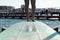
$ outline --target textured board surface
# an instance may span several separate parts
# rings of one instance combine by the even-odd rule
[[[41,22],[37,21],[33,22],[29,22],[23,21],[18,23],[17,23],[13,25],[9,28],[0,34],[0,40],[60,40],[60,35],[55,31],[51,28],[45,24]]]

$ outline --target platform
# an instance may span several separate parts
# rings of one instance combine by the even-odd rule
[[[60,35],[55,31],[47,25],[39,21],[31,22],[23,21],[18,23],[17,23],[13,25],[9,28],[1,33],[0,36],[0,40],[60,40]]]

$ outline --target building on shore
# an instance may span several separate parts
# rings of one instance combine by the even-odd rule
[[[11,13],[14,8],[15,10],[15,7],[11,6],[0,6],[0,13]]]
[[[15,12],[13,11],[15,13],[21,13],[22,9],[21,8],[17,8],[16,10],[15,8]]]

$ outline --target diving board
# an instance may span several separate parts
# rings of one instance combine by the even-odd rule
[[[47,25],[39,21],[31,22],[23,21],[18,23],[17,23],[13,25],[9,28],[1,33],[0,36],[0,40],[60,40],[60,35],[55,31]]]

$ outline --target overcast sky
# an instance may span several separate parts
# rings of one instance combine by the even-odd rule
[[[36,8],[50,8],[51,7],[56,8],[60,8],[60,0],[36,0]],[[14,6],[15,8],[19,8],[23,3],[24,5],[24,0],[0,0],[0,5],[1,5]],[[30,7],[31,9],[31,4]]]

